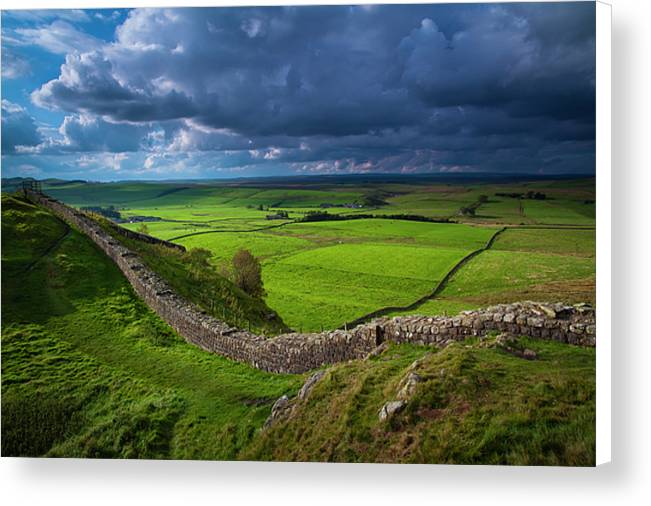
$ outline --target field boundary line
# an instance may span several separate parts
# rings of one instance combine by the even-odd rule
[[[385,215],[340,219],[305,221],[294,221],[286,222],[281,224],[245,230],[223,229],[202,231],[185,234],[168,239],[166,241],[173,241],[197,235],[228,232],[238,232],[245,233],[254,232],[278,228],[289,225],[303,223],[308,224],[321,223],[325,222],[332,223],[347,221],[354,221],[359,219],[380,220],[384,219],[388,220],[403,221],[407,221],[419,223],[440,223],[454,225],[461,225],[466,223],[450,221],[434,221],[430,219],[418,220],[395,217],[385,217]],[[354,215],[346,215],[342,214],[341,216],[356,216]],[[163,221],[172,221],[170,220],[160,220]]]
[[[237,327],[211,316],[194,304],[177,294],[163,278],[145,265],[139,256],[121,243],[88,216],[42,194],[25,190],[25,196],[53,212],[79,230],[113,261],[141,300],[166,323],[188,342],[203,349],[269,372],[298,374],[330,364],[365,358],[384,341],[424,344],[442,347],[454,341],[463,341],[468,335],[482,335],[491,330],[516,331],[521,335],[594,347],[596,343],[594,311],[591,307],[573,307],[561,304],[520,303],[466,313],[463,319],[444,317],[431,318],[423,324],[423,317],[416,317],[406,322],[400,318],[370,325],[360,325],[349,331],[327,331],[319,333],[285,333],[272,339]],[[496,232],[483,249],[489,247],[502,230]]]
[[[390,306],[384,307],[358,318],[339,327],[341,329],[351,328],[375,318],[385,315],[387,313],[398,311],[408,311],[416,308],[428,300],[434,299],[445,287],[451,278],[467,263],[481,253],[491,248],[499,235],[511,227],[503,227],[494,233],[483,247],[473,251],[465,256],[454,265],[439,282],[431,292],[413,302],[406,306]]]
[[[247,233],[273,229],[296,223],[294,221],[285,223],[252,229],[245,230],[229,229],[211,230],[195,232],[178,236],[166,240],[170,242],[194,236],[215,233],[231,233],[236,232]]]

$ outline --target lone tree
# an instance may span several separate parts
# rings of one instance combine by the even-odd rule
[[[149,230],[148,226],[144,223],[143,223],[138,227],[137,231],[140,233],[148,235],[149,234]]]
[[[252,255],[250,251],[246,249],[240,249],[234,255],[232,261],[232,267],[233,271],[232,280],[236,285],[250,295],[256,297],[261,297],[265,295],[261,272],[261,265],[258,259]]]

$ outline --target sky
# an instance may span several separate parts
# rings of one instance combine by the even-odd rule
[[[2,10],[2,176],[96,180],[216,178],[358,173],[450,173],[467,172],[561,174],[595,174],[595,6],[593,2],[466,4],[101,10]]]

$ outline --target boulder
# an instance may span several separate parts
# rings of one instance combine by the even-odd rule
[[[383,406],[379,412],[379,420],[384,421],[388,419],[394,415],[402,410],[406,404],[406,401],[402,400],[398,400],[394,401],[389,401]]]
[[[263,428],[265,429],[271,427],[279,418],[284,417],[290,408],[288,395],[284,395],[276,400],[272,407],[271,414],[267,419],[264,424]]]
[[[410,372],[401,382],[398,388],[398,393],[397,395],[398,399],[405,400],[410,398],[413,394],[415,390],[417,385],[423,381],[423,378],[418,374],[414,372]]]
[[[311,376],[305,383],[302,387],[298,393],[298,398],[301,400],[305,400],[308,396],[311,391],[318,381],[325,375],[325,371],[319,371]]]

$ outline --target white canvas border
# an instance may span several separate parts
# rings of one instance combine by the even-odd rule
[[[596,271],[597,297],[597,378],[596,401],[597,416],[596,425],[596,464],[600,465],[611,461],[611,374],[612,352],[611,289],[611,99],[611,37],[612,5],[599,1],[596,4],[596,183],[597,267]]]
[[[272,464],[215,462],[146,462],[15,459],[2,459],[0,477],[2,495],[13,504],[34,504],[39,496],[52,504],[87,504],[89,498],[98,504],[115,504],[120,501],[168,504],[213,498],[215,502],[246,503],[253,498],[272,504],[331,504],[335,501],[382,504],[411,501],[415,496],[428,501],[449,501],[460,504],[472,498],[472,503],[493,504],[549,504],[549,500],[558,500],[558,504],[590,501],[596,504],[610,504],[616,500],[648,497],[631,473],[627,479],[609,465],[596,471],[587,469],[467,467],[463,466],[402,466]],[[608,374],[607,456],[601,439],[607,426],[598,419],[598,463],[606,462],[610,457],[610,409],[611,295],[610,136],[609,132],[607,166],[603,164],[603,150],[599,142],[597,148],[597,202],[598,238],[597,271],[599,277],[605,268],[609,274],[607,280],[599,278],[597,296],[599,302],[597,359],[598,417],[602,416],[600,396],[606,367]],[[4,0],[1,8],[73,8],[200,5],[349,4],[368,2],[289,0],[89,0]],[[636,416],[641,422],[648,419],[640,405],[630,406],[630,401],[623,400],[617,403],[617,418]],[[626,368],[635,371],[637,380],[643,379],[639,366],[645,361],[637,354],[629,354]],[[603,90],[598,77],[597,92],[597,139],[604,139],[600,121],[603,103],[598,99]],[[621,26],[625,20],[631,28],[631,12],[626,19],[623,5],[618,1],[615,6]],[[459,0],[431,0],[395,1],[373,3],[451,3]],[[638,148],[625,160],[640,164],[644,162]],[[631,301],[649,294],[631,286]],[[626,381],[633,394],[642,394],[640,383]],[[647,459],[637,455],[634,468],[642,470]],[[648,10],[641,1],[636,17],[643,18]],[[636,128],[641,132],[645,124],[637,117]],[[604,68],[598,52],[597,72]],[[606,213],[607,227],[602,229],[602,213]],[[631,130],[631,138],[640,141],[640,135]],[[396,493],[388,493],[387,486],[391,483]],[[642,69],[635,75],[643,82]],[[642,320],[641,315],[626,328]],[[642,338],[631,336],[638,345]],[[639,93],[630,100],[641,100]],[[621,74],[618,89],[622,91]],[[621,372],[622,356],[617,370]],[[648,347],[637,350],[642,354]],[[606,243],[607,251],[600,249]],[[610,108],[608,127],[610,133]]]

